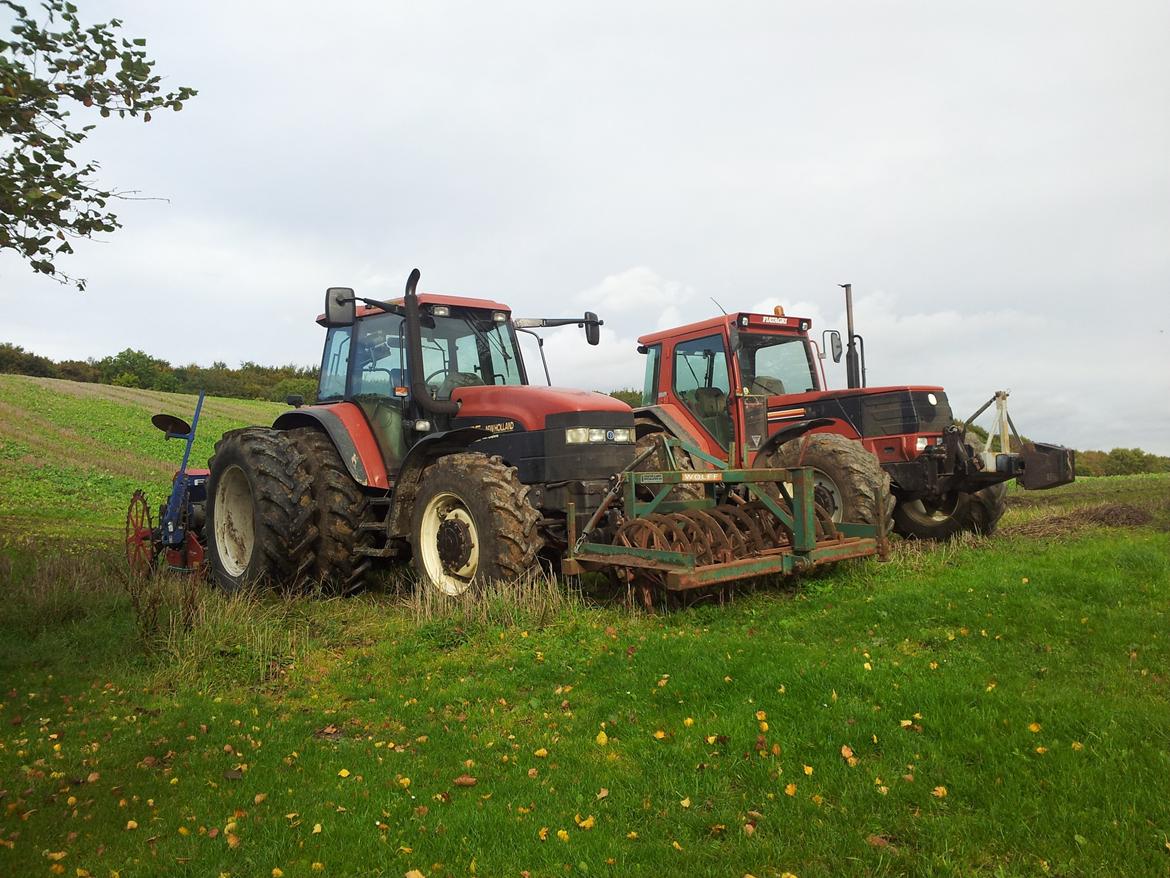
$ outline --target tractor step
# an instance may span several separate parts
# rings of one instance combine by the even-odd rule
[[[359,546],[354,549],[354,555],[359,557],[380,558],[385,559],[398,557],[401,553],[399,549],[393,546],[388,546],[379,548]]]

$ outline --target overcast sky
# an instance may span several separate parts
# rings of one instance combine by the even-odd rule
[[[717,313],[712,297],[729,311],[784,307],[815,320],[814,331],[844,324],[840,282],[854,284],[859,331],[866,336],[870,384],[935,383],[947,387],[956,415],[966,416],[997,389],[1009,389],[1014,420],[1027,435],[1083,448],[1135,445],[1170,454],[1170,6],[1167,2],[643,3],[173,3],[77,0],[84,21],[121,17],[130,36],[144,36],[169,85],[192,85],[201,93],[178,114],[158,112],[152,122],[108,120],[90,140],[104,183],[167,199],[120,204],[124,229],[99,243],[81,243],[65,269],[90,280],[85,294],[37,277],[10,255],[0,256],[0,338],[54,358],[99,357],[133,346],[174,362],[316,362],[323,335],[313,321],[328,285],[349,285],[368,296],[397,296],[411,267],[421,268],[425,290],[503,299],[522,316],[568,316],[595,309],[606,322],[601,347],[587,348],[576,329],[552,331],[547,346],[555,383],[603,390],[642,385],[637,335]],[[844,384],[843,368],[829,364],[830,383]]]

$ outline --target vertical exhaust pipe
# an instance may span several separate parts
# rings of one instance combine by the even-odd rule
[[[421,322],[416,288],[421,275],[416,267],[411,273],[406,284],[404,301],[407,341],[407,361],[410,378],[411,393],[415,401],[424,411],[436,415],[455,415],[460,407],[458,401],[442,401],[433,399],[426,384],[421,349]]]
[[[847,341],[846,358],[847,384],[849,388],[861,388],[865,386],[864,365],[864,346],[863,339],[855,334],[851,283],[838,285],[845,290],[847,326]],[[861,352],[858,351],[858,342],[862,342]]]

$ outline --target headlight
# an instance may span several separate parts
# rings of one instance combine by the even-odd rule
[[[614,443],[630,444],[634,441],[633,430],[628,428],[599,428],[577,427],[565,429],[566,443],[571,444]]]
[[[932,444],[932,440],[926,437],[918,437],[916,440],[916,450],[919,452],[924,451],[928,445]]]

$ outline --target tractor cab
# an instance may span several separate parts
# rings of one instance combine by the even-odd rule
[[[360,407],[371,427],[387,465],[399,464],[413,444],[429,433],[451,429],[453,412],[430,412],[411,394],[415,377],[410,371],[405,309],[393,302],[390,308],[364,307],[355,312],[353,323],[328,327],[317,393],[319,405],[349,401]],[[527,384],[527,376],[507,306],[491,301],[425,294],[419,297],[419,344],[421,359],[421,385],[430,401],[449,403],[456,389],[467,387],[519,387]],[[324,314],[318,322],[326,323]]]
[[[770,405],[781,397],[822,393],[824,384],[815,346],[807,337],[811,323],[808,319],[741,312],[641,337],[639,351],[647,355],[643,405],[679,424],[711,454],[748,465],[769,434]]]

